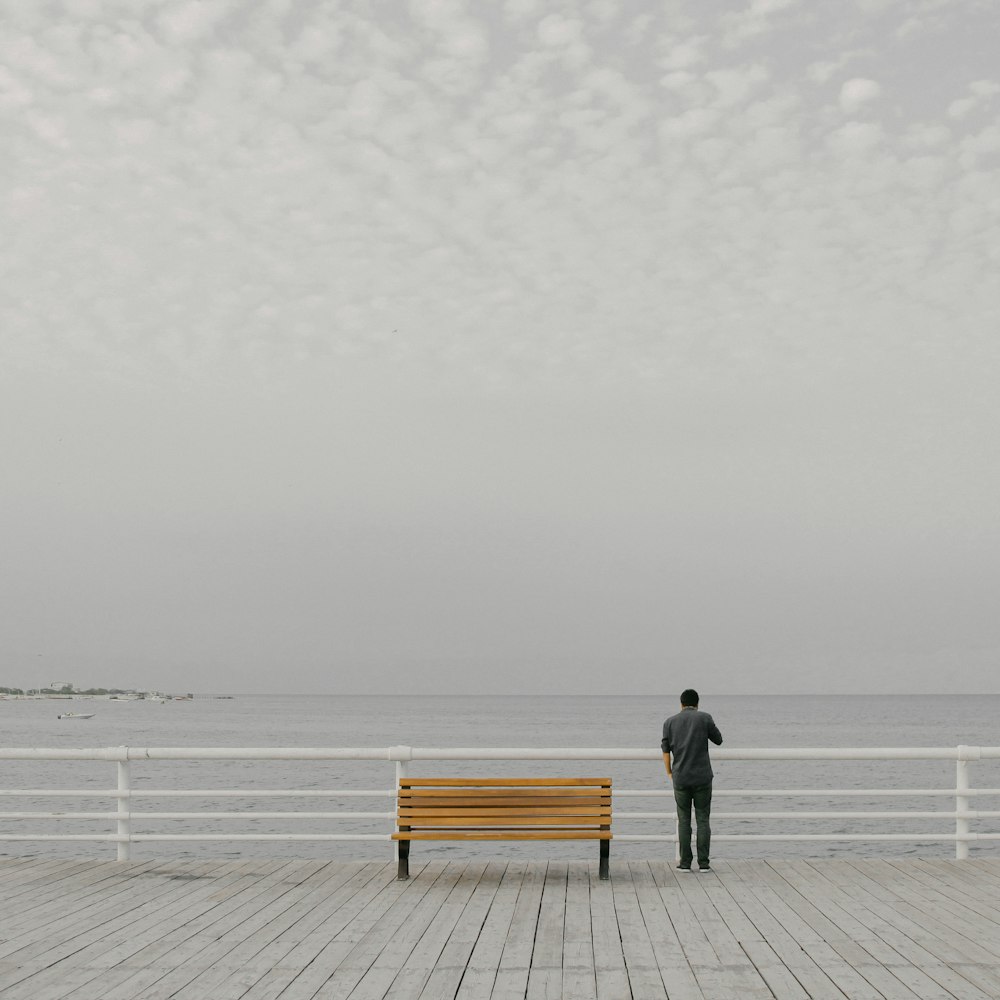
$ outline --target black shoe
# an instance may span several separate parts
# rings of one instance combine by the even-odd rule
[[[699,872],[709,872],[712,870],[709,864],[704,865],[699,865]]]
[[[676,867],[677,870],[682,871],[691,871],[691,865],[679,864]]]

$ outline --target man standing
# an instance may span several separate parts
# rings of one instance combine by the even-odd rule
[[[677,814],[680,860],[677,869],[687,871],[691,869],[693,858],[691,843],[691,810],[694,805],[697,828],[697,856],[700,871],[710,871],[710,815],[713,773],[709,758],[708,741],[721,746],[723,738],[711,715],[700,711],[698,692],[688,688],[680,696],[681,711],[664,722],[661,746],[667,773],[672,781]]]

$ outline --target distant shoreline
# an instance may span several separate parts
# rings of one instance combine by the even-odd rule
[[[47,700],[68,701],[77,700],[134,702],[141,701],[156,702],[179,701],[194,701],[194,694],[175,695],[153,692],[148,692],[120,694],[91,694],[75,693],[54,693],[16,694],[0,693],[0,700]]]

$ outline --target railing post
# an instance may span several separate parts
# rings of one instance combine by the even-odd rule
[[[412,747],[400,745],[389,748],[389,758],[395,761],[395,788],[394,795],[398,801],[399,780],[407,776],[409,769],[409,763],[412,759]],[[394,847],[394,859],[398,867],[401,846],[399,841],[393,841]],[[396,823],[394,819],[393,826],[393,832],[395,832]]]
[[[121,747],[122,755],[117,762],[118,791],[117,804],[117,835],[126,839],[117,841],[117,861],[127,861],[131,859],[131,845],[130,838],[131,834],[130,776],[130,766],[127,747]]]
[[[961,745],[957,749],[958,756],[956,766],[956,814],[968,813],[970,806],[970,797],[964,793],[970,789],[969,776],[969,760],[979,759],[978,748]],[[970,832],[970,824],[968,818],[957,814],[955,827],[956,837],[956,849],[955,856],[957,860],[966,860],[969,856],[969,847],[967,837]]]

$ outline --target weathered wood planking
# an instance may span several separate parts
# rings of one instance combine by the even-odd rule
[[[884,860],[859,857],[833,861],[719,861],[712,874],[677,873],[667,860],[615,862],[611,882],[600,881],[594,862],[433,861],[415,868],[410,882],[397,881],[391,863],[252,860],[106,862],[0,858],[0,1000],[549,1000],[814,1000],[996,1000],[1000,995],[1000,860]]]

